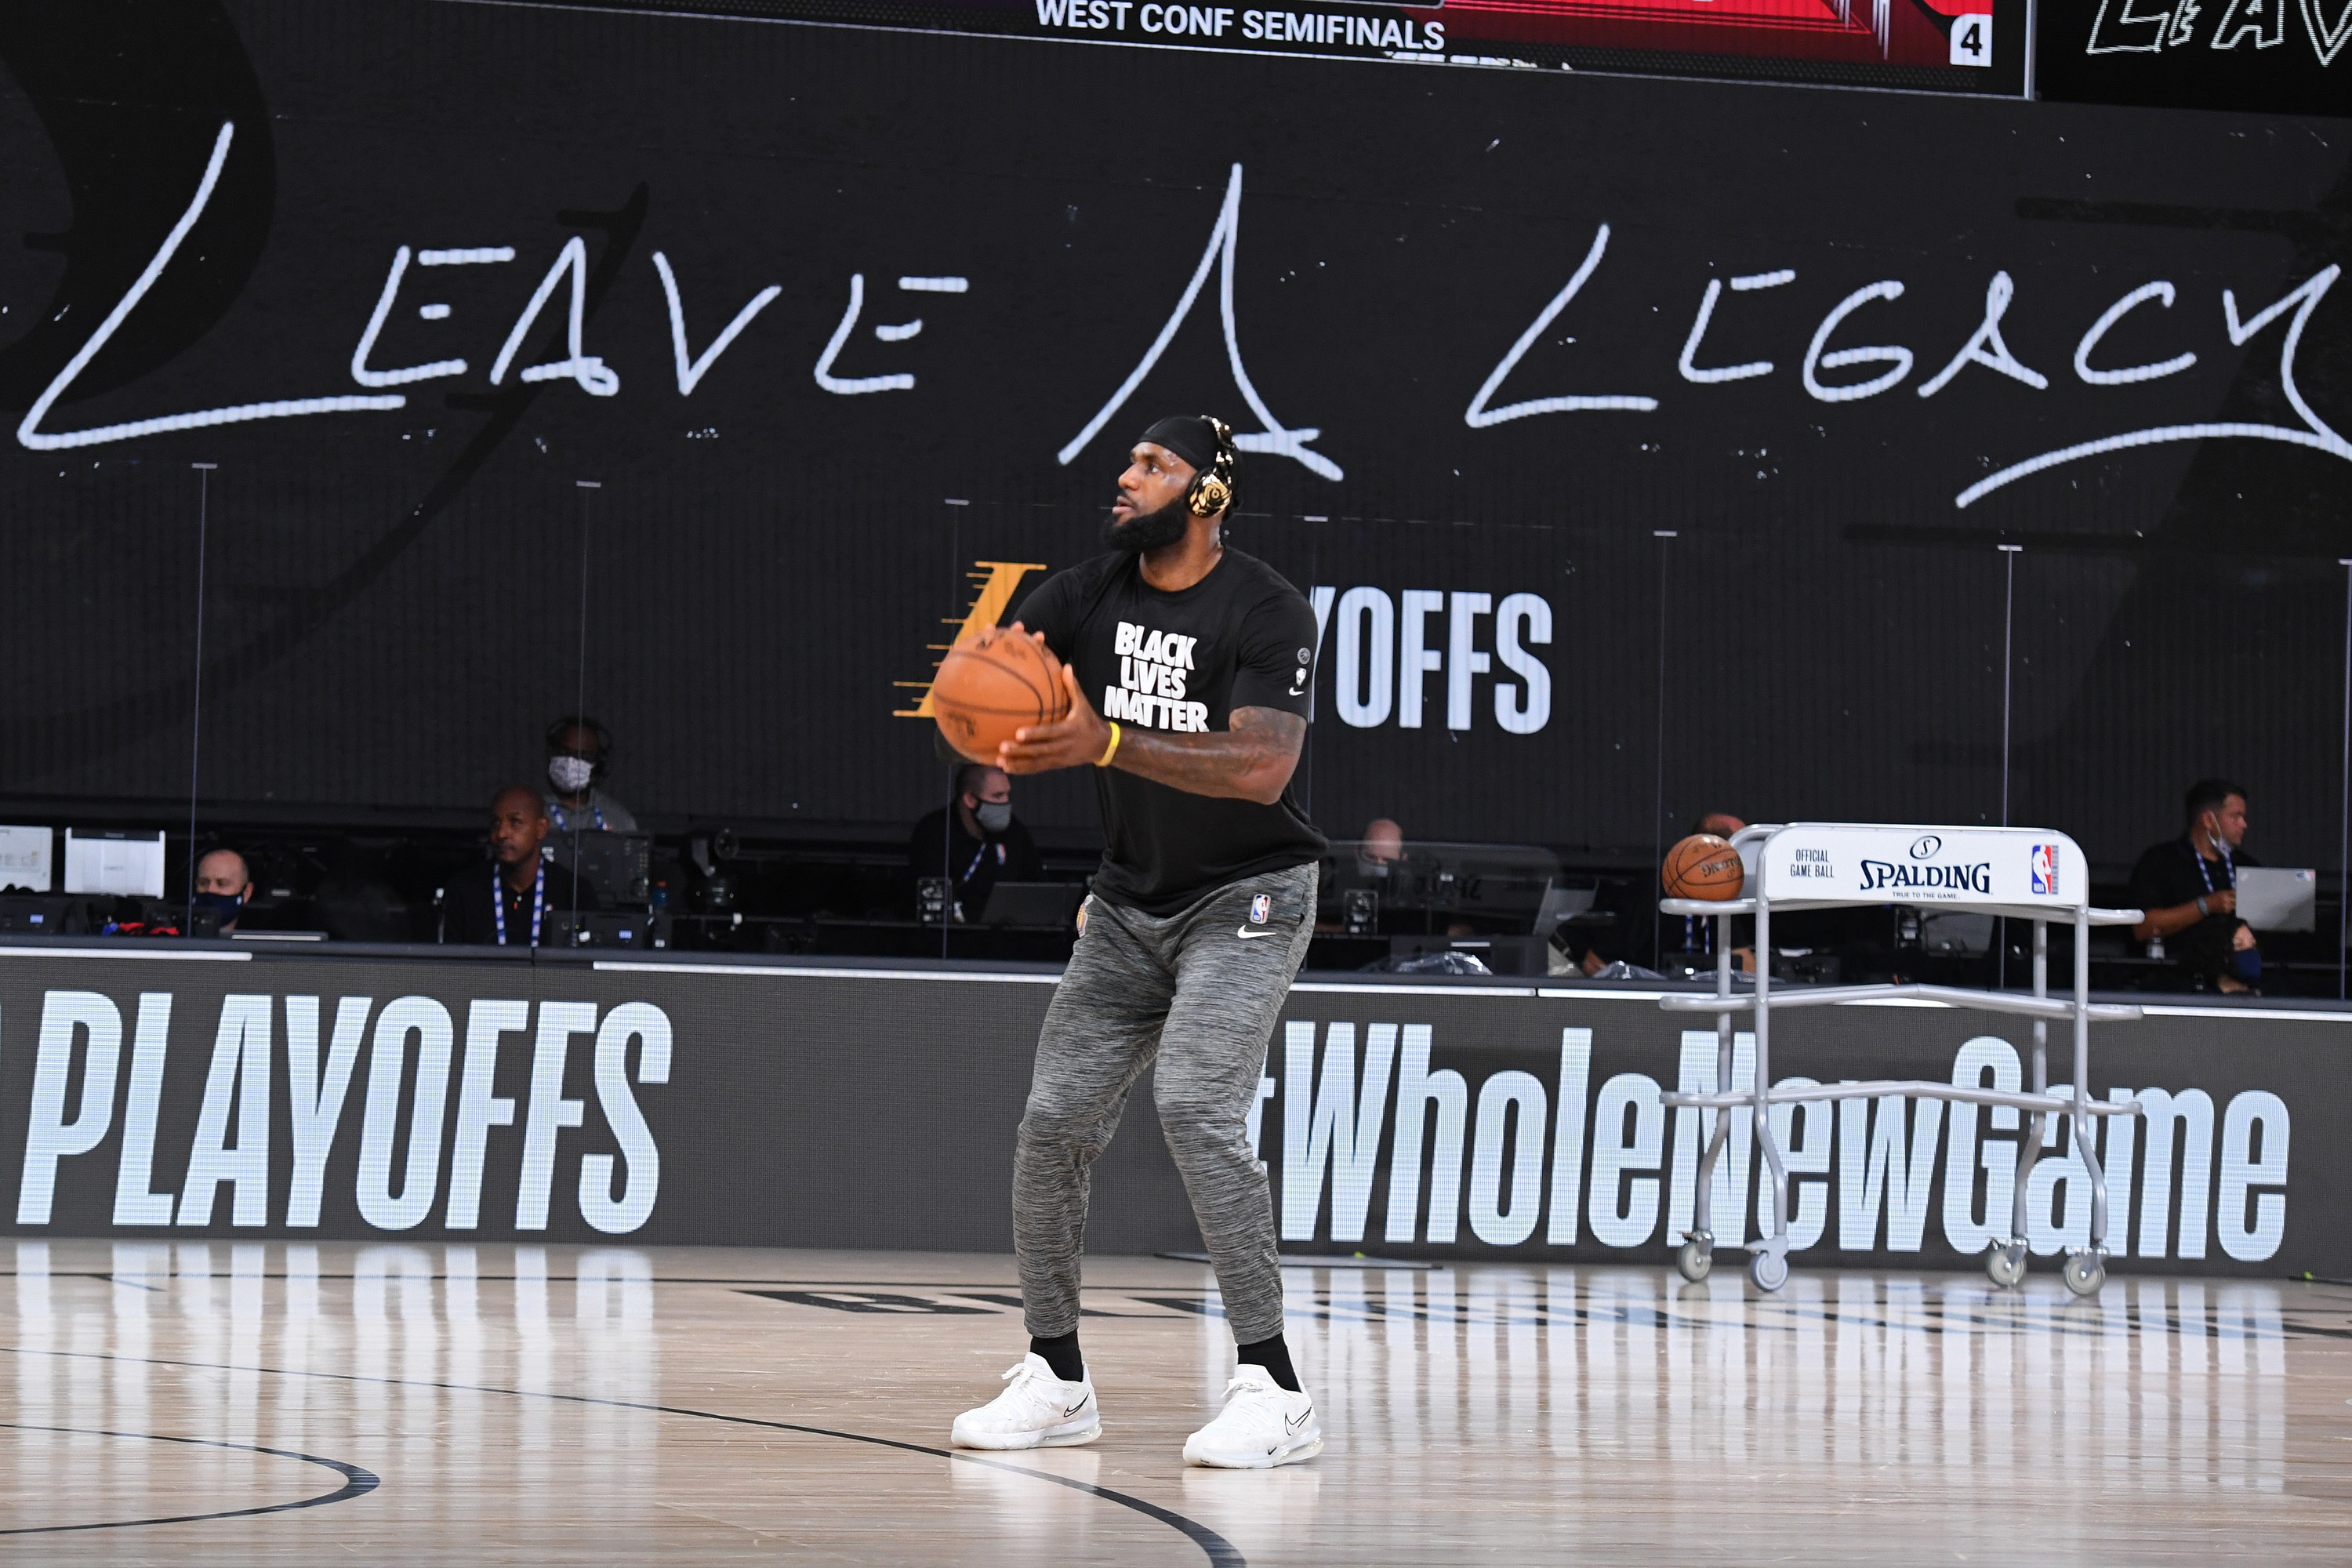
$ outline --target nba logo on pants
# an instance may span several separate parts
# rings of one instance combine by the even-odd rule
[[[1270,895],[1261,893],[1254,897],[1250,909],[1249,919],[1252,924],[1266,924],[1270,911]]]
[[[2059,890],[2054,846],[2033,846],[2031,854],[2031,890],[2032,894],[2056,896]]]

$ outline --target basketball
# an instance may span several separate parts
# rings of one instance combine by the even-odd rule
[[[994,763],[999,746],[1022,727],[1056,721],[1068,716],[1069,703],[1059,660],[1034,638],[1002,628],[992,628],[950,650],[940,663],[931,689],[931,707],[941,733],[959,753],[977,762]]]
[[[1665,897],[1717,901],[1738,898],[1744,884],[1744,870],[1738,852],[1726,839],[1712,834],[1693,834],[1677,842],[1666,854],[1662,869],[1663,889]]]

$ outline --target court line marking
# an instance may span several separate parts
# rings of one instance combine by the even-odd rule
[[[2098,1342],[2113,1337],[2107,1309],[2092,1318],[2080,1301],[2053,1296],[2000,1297],[1986,1295],[1921,1301],[1917,1317],[1899,1316],[1893,1301],[1875,1301],[1866,1310],[1828,1303],[1747,1299],[1746,1307],[1761,1310],[1739,1325],[1747,1331],[1797,1332],[1807,1321],[1937,1336],[1956,1331],[1964,1336],[2050,1337]],[[1631,1326],[1710,1332],[1724,1326],[1706,1295],[1696,1297],[1701,1310],[1685,1309],[1686,1290],[1662,1303],[1653,1300],[1583,1299],[1567,1305],[1519,1306],[1504,1298],[1492,1300],[1486,1311],[1459,1280],[1450,1299],[1432,1294],[1419,1306],[1403,1306],[1326,1289],[1307,1297],[1307,1306],[1286,1299],[1286,1309],[1292,1315],[1349,1322],[1416,1322],[1442,1328]],[[2221,1339],[2220,1305],[2207,1306],[2199,1316],[2173,1305],[2148,1311],[2136,1302],[2120,1309],[2134,1335]],[[2317,1324],[2286,1319],[2284,1306],[2275,1335],[2242,1320],[2231,1331],[2248,1341],[2283,1342],[2299,1336],[2352,1341],[2352,1327]],[[1188,1297],[1181,1303],[1204,1316],[1223,1316],[1213,1301],[1192,1306]],[[1135,1299],[1174,1307],[1180,1299],[1136,1295]]]
[[[1696,1331],[1723,1326],[1712,1311],[1685,1308],[1684,1291],[1664,1301],[1591,1299],[1534,1306],[1498,1297],[1482,1303],[1465,1279],[1456,1279],[1450,1296],[1431,1292],[1409,1306],[1330,1287],[1302,1289],[1297,1296],[1285,1295],[1289,1314],[1335,1322],[1402,1322],[1463,1329],[1522,1326],[1568,1328],[1625,1325]],[[2053,1296],[2000,1297],[1987,1294],[1951,1296],[1920,1302],[1916,1316],[1899,1316],[1892,1301],[1874,1301],[1869,1309],[1753,1300],[1748,1305],[1765,1310],[1744,1322],[1746,1330],[1788,1333],[1808,1321],[1937,1335],[1952,1331],[2023,1337],[2040,1334],[2104,1342],[2113,1330],[2105,1313],[2095,1319],[2076,1311],[2079,1302]],[[2221,1338],[2221,1310],[2217,1303],[2195,1317],[2178,1306],[2147,1310],[2136,1302],[2121,1309],[2134,1333]],[[1171,1316],[1225,1317],[1221,1303],[1210,1296],[1151,1294],[1144,1288],[1116,1291],[1129,1300],[1167,1308]],[[2352,1341],[2352,1326],[2318,1325],[2283,1318],[2275,1336],[2243,1321],[2233,1331],[2251,1341],[2288,1340],[2298,1336]],[[957,1292],[958,1286],[899,1284],[897,1289]],[[1089,1315],[1166,1321],[1160,1315],[1093,1312]],[[1699,1305],[1712,1309],[1711,1299],[1701,1295]]]
[[[480,1283],[635,1283],[755,1287],[958,1289],[1018,1290],[1018,1281],[794,1279],[777,1279],[737,1277],[654,1276],[625,1280],[613,1276],[482,1274],[452,1275],[447,1273],[366,1275],[328,1272],[306,1274],[234,1272],[224,1270],[206,1275],[159,1274],[152,1277],[168,1280],[313,1280],[331,1282],[427,1280],[444,1283],[457,1280]],[[99,1269],[58,1269],[44,1273],[0,1269],[0,1279],[89,1279],[160,1291],[164,1288]],[[1131,1288],[1113,1284],[1083,1285],[1083,1291],[1118,1294]],[[1165,1284],[1146,1284],[1132,1289],[1181,1289]],[[1285,1262],[1284,1268],[1305,1267]]]
[[[1693,993],[1647,990],[1612,990],[1605,991],[1569,987],[1540,987],[1535,994],[1544,999],[1611,1000],[1656,1002],[1670,994],[1688,994]]]
[[[799,978],[1015,984],[1059,985],[1063,973],[844,968],[596,960],[592,967],[598,972],[664,974],[681,973]],[[1295,993],[1397,994],[1441,994],[1456,996],[1569,997],[1656,1002],[1666,992],[1593,992],[1541,989],[1531,986],[1453,986],[1300,982],[1289,987]]]
[[[1373,984],[1355,983],[1297,982],[1289,988],[1295,993],[1391,994],[1440,994],[1453,995],[1535,997],[1538,992],[1532,987],[1472,986],[1437,986],[1423,984]]]
[[[2352,1011],[2336,1012],[2241,1008],[2170,1006],[2142,1004],[2142,1011],[2145,1016],[2191,1018],[2226,1018],[2342,1023],[2352,1023]]]
[[[313,1455],[229,1441],[163,1435],[0,1422],[0,1429],[112,1437],[210,1447],[295,1459],[333,1469],[344,1477],[344,1484],[336,1490],[303,1500],[198,1514],[30,1527],[0,1528],[0,1536],[68,1532],[215,1521],[310,1508],[349,1500],[378,1489],[382,1479],[363,1468]]]
[[[250,962],[254,954],[248,952],[163,952],[108,948],[60,948],[0,945],[0,956],[154,960],[172,962]]]
[[[1058,973],[1047,974],[989,972],[951,972],[698,963],[664,963],[598,960],[593,965],[596,972],[718,974],[794,978],[951,981],[983,983],[1058,984],[1062,977]]]
[[[888,980],[1059,985],[1061,973],[828,968],[597,960],[592,966],[597,972],[663,974],[714,974],[793,978]],[[1409,994],[1654,1003],[1672,993],[1661,991],[1608,991],[1558,987],[1479,986],[1299,982],[1290,986],[1293,993],[1331,994]],[[118,958],[174,962],[251,962],[253,952],[148,952],[100,948],[39,948],[0,945],[0,957]],[[2352,1010],[2344,1013],[2245,1008],[2182,1007],[2143,1005],[2143,1013],[2151,1016],[2352,1023]],[[1893,1001],[1871,1005],[1940,1006],[1944,1004]]]
[[[1113,1501],[1181,1532],[1204,1552],[1213,1568],[1250,1568],[1244,1555],[1221,1534],[1187,1517],[1131,1494],[960,1450],[945,1449],[874,1436],[696,1409],[581,1394],[348,1373],[120,1355],[110,1352],[39,1350],[18,1346],[0,1346],[7,1353],[226,1372],[241,1372],[391,1386],[432,1388],[450,1392],[478,1393],[655,1413],[849,1441],[980,1466],[1053,1483]],[[269,1512],[340,1499],[337,1494],[304,1502],[236,1511],[242,1513]],[[336,1461],[316,1458],[315,1462],[343,1469]],[[87,1529],[105,1526],[66,1526],[52,1529]],[[160,1439],[197,1443],[206,1439]],[[235,1517],[226,1513],[192,1518]],[[162,1520],[135,1522],[179,1522]]]

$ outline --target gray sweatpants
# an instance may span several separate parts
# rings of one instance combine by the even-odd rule
[[[1016,1152],[1013,1188],[1014,1231],[1028,1332],[1045,1339],[1075,1331],[1079,1324],[1080,1258],[1087,1213],[1089,1167],[1112,1139],[1132,1083],[1157,1058],[1154,1100],[1164,1134],[1193,1207],[1237,1343],[1255,1343],[1283,1331],[1282,1292],[1269,1184],[1250,1146],[1245,1128],[1279,1011],[1313,935],[1318,867],[1313,863],[1230,883],[1175,916],[1153,917],[1096,899],[1043,1026]],[[1258,896],[1269,900],[1264,922],[1250,919]]]

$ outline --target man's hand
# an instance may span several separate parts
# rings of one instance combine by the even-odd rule
[[[1073,668],[1064,664],[1059,669],[1070,700],[1070,712],[1066,719],[1049,724],[1024,726],[1015,731],[1014,739],[1001,745],[997,763],[1009,774],[1024,774],[1095,763],[1110,743],[1110,727],[1087,702]],[[1042,634],[1027,633],[1037,639],[1043,645]],[[1015,632],[1026,630],[1016,622]]]
[[[1308,727],[1304,718],[1285,710],[1244,706],[1230,712],[1227,731],[1169,735],[1125,723],[1111,766],[1193,794],[1272,804],[1279,800],[1297,765]],[[998,763],[1006,773],[1020,774],[1097,763],[1111,745],[1112,729],[1087,700],[1072,666],[1060,667],[1071,703],[1067,718],[1051,724],[1023,726],[999,749]],[[1016,622],[1013,630],[1044,640]]]
[[[2207,910],[2200,911],[2195,900],[2174,906],[2146,910],[2142,921],[2132,928],[2133,939],[2143,942],[2178,933],[2196,925],[2211,915],[2235,914],[2235,889],[2223,889],[2203,895]]]

